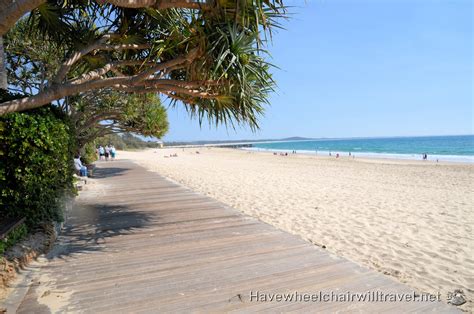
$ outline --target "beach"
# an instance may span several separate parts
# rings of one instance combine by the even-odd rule
[[[260,220],[303,238],[338,255],[393,277],[419,291],[440,294],[444,300],[451,291],[462,289],[469,301],[460,308],[472,311],[472,301],[474,297],[474,239],[472,227],[474,222],[473,209],[474,165],[401,160],[352,158],[345,156],[340,158],[294,154],[282,156],[271,153],[219,148],[168,148],[130,152],[118,151],[118,158],[132,160],[148,169],[177,182],[195,191],[205,194]],[[168,157],[175,153],[178,157]]]

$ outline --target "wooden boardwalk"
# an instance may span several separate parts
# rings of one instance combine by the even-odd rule
[[[438,302],[334,302],[274,301],[262,302],[263,294],[282,293],[309,293],[319,296],[319,291],[330,293],[363,293],[370,291],[413,294],[412,290],[388,277],[337,257],[294,236],[247,216],[216,201],[171,182],[128,161],[99,162],[97,177],[78,198],[62,236],[47,261],[38,264],[18,309],[18,313],[81,312],[89,313],[188,312],[268,311],[273,312],[299,311],[304,312],[391,312],[428,311],[437,313],[455,311],[454,307]]]

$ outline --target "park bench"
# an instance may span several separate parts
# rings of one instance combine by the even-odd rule
[[[22,224],[25,220],[25,218],[9,218],[4,221],[0,222],[0,240],[4,240],[8,235],[10,233],[18,226]]]
[[[86,177],[82,177],[76,174],[75,172],[74,177],[77,181],[76,180],[75,186],[79,192],[80,191],[81,191],[83,187],[83,185],[87,184],[87,179]]]
[[[88,175],[89,177],[93,177],[93,174],[95,170],[96,166],[95,164],[87,164],[86,166],[88,170]]]

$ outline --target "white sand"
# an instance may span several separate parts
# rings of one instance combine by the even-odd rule
[[[197,149],[160,149],[137,152],[119,152],[118,158],[132,159],[149,169],[271,224],[277,227],[300,236],[339,255],[392,276],[423,292],[440,293],[444,297],[454,289],[462,289],[470,301],[462,307],[471,310],[474,293],[474,269],[473,212],[474,164],[439,164],[417,161],[370,160],[293,155],[286,157],[265,153],[249,152],[229,149],[201,148]],[[171,153],[177,153],[179,157],[163,158]]]

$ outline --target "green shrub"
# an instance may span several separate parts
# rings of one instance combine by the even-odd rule
[[[97,160],[97,156],[95,142],[91,142],[86,144],[81,152],[81,159],[83,164],[86,165],[91,164],[95,161]]]
[[[148,148],[156,148],[160,146],[157,142],[145,141],[140,138],[129,133],[125,133],[121,134],[110,134],[99,138],[95,140],[95,144],[105,146],[109,144],[114,145],[117,150],[128,150]]]
[[[5,238],[1,240],[0,241],[0,255],[4,253],[7,249],[11,247],[24,238],[27,234],[28,233],[26,225],[22,223],[9,233],[9,235]]]
[[[73,159],[75,143],[74,136],[65,116],[58,109],[51,106],[41,108],[19,113],[11,113],[0,117],[0,217],[26,217],[26,224],[30,227],[36,227],[44,222],[62,220],[62,200],[64,196],[73,192]]]

